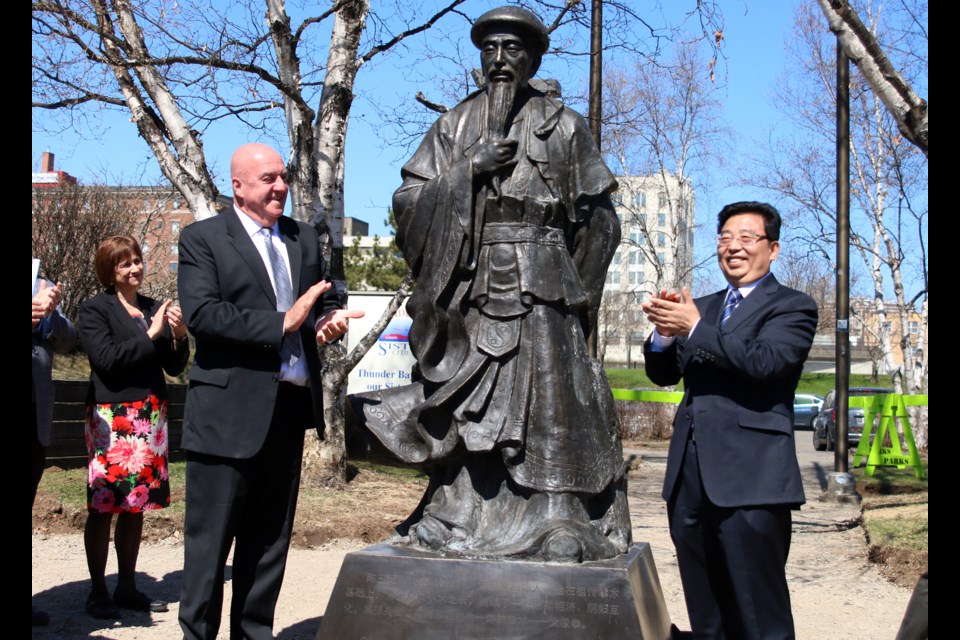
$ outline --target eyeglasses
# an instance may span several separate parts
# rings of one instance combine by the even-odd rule
[[[743,231],[736,234],[729,232],[723,232],[717,236],[717,241],[718,245],[724,247],[729,245],[735,237],[742,247],[751,247],[761,240],[768,239],[767,235],[759,235],[751,232]]]

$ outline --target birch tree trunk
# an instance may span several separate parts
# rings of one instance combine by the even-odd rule
[[[344,281],[343,261],[344,173],[344,154],[349,112],[353,99],[353,86],[359,66],[358,55],[359,45],[369,11],[369,0],[350,0],[342,5],[336,12],[329,50],[327,70],[317,120],[313,130],[316,142],[315,161],[318,192],[315,206],[302,210],[315,223],[325,222],[330,250],[330,269],[334,280]],[[355,360],[346,356],[343,346],[338,344],[321,347],[326,453],[314,450],[305,455],[302,476],[304,482],[346,483],[347,477],[345,430],[342,406],[346,380],[349,372],[379,335],[399,306],[398,302],[389,315],[381,318],[375,333],[371,332],[360,342],[367,345]],[[306,446],[319,448],[319,444],[307,441]]]
[[[105,0],[94,0],[93,4],[101,34],[100,42],[110,62],[111,69],[140,134],[156,156],[162,172],[182,195],[197,220],[216,215],[218,191],[208,171],[201,143],[195,132],[190,129],[174,97],[168,88],[162,74],[152,65],[135,63],[151,59],[142,32],[128,0],[114,0],[112,3],[123,39],[112,37],[116,32],[114,21]],[[131,73],[131,69],[159,111],[159,115],[148,105]],[[117,44],[125,42],[123,50]]]
[[[879,45],[875,36],[864,24],[847,0],[816,0],[827,19],[830,29],[849,58],[859,69],[873,90],[894,118],[901,133],[927,156],[928,131],[927,102],[915,93],[910,85],[893,66]]]
[[[315,154],[316,141],[313,123],[316,113],[303,99],[299,56],[296,52],[298,42],[291,31],[290,20],[285,10],[284,0],[266,0],[269,28],[277,58],[278,73],[284,98],[283,104],[289,143],[288,171],[293,213],[294,218],[301,221],[315,221],[318,216],[320,179],[318,175]]]
[[[349,353],[342,343],[327,345],[322,352],[322,371],[325,432],[325,443],[320,443],[314,430],[309,430],[305,444],[303,465],[301,472],[301,482],[312,486],[343,487],[347,481],[345,429],[343,414],[347,376],[377,340],[412,289],[413,283],[412,275],[408,274],[380,318],[369,331]]]
[[[926,370],[927,356],[925,347],[927,331],[928,295],[924,294],[920,314],[919,331],[917,337],[917,355],[915,365],[912,369],[911,392],[915,394],[926,394],[928,390],[927,385],[927,374]],[[923,406],[919,407],[913,407],[909,409],[915,442],[918,450],[926,450],[928,445],[928,407]]]

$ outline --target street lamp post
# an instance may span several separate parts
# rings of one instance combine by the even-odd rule
[[[837,93],[836,140],[837,156],[836,171],[837,193],[837,234],[836,335],[836,350],[835,354],[837,430],[834,471],[828,477],[827,487],[821,499],[859,502],[861,497],[856,491],[855,478],[848,470],[848,412],[850,355],[849,348],[849,61],[838,40],[837,45]]]

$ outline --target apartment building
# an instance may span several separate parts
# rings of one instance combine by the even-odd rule
[[[688,179],[681,180],[669,173],[646,176],[618,176],[619,188],[613,197],[618,217],[621,223],[621,241],[608,270],[598,322],[598,351],[607,366],[636,366],[642,362],[642,344],[651,329],[640,307],[643,300],[662,288],[678,289],[684,286],[692,289],[695,193]]]

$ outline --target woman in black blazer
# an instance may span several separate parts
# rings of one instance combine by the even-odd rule
[[[142,611],[167,611],[166,603],[152,599],[135,588],[135,573],[143,526],[143,512],[169,506],[167,396],[164,372],[174,377],[185,369],[189,355],[186,327],[180,309],[169,300],[161,302],[137,293],[145,278],[142,251],[136,240],[129,236],[112,236],[101,243],[95,256],[96,275],[106,290],[81,304],[77,326],[79,339],[92,367],[85,434],[88,452],[88,517],[84,533],[85,549],[93,586],[86,602],[87,614],[99,618],[118,618],[119,607]],[[117,586],[111,599],[104,581],[113,513],[118,514],[114,535],[118,564]]]

